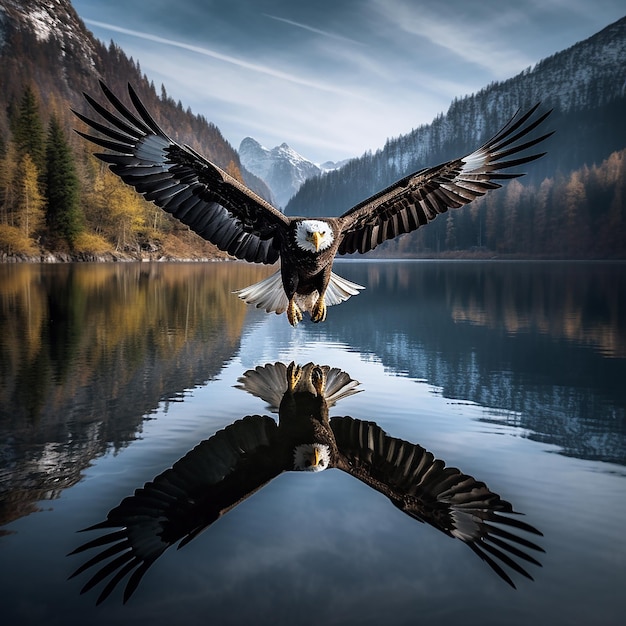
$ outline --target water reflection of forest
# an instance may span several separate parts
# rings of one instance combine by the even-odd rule
[[[610,357],[626,357],[626,315],[624,297],[626,290],[626,265],[618,263],[568,262],[545,263],[541,262],[404,262],[386,263],[368,263],[356,271],[365,285],[393,293],[394,301],[413,302],[416,307],[413,311],[400,307],[406,316],[418,315],[424,303],[436,302],[447,307],[454,322],[466,322],[513,334],[529,331],[541,333],[555,340],[564,339],[580,345],[587,345]],[[384,306],[385,298],[378,297],[376,304]]]
[[[626,464],[626,321],[626,265],[617,263],[465,262],[426,262],[382,263],[339,265],[339,272],[369,288],[360,298],[359,324],[350,323],[351,313],[345,305],[332,312],[342,328],[327,326],[328,338],[349,343],[356,350],[377,355],[388,368],[440,387],[445,397],[467,400],[495,409],[492,419],[529,430],[530,437],[558,445],[565,454]]]
[[[234,263],[209,264],[31,265],[0,266],[0,480],[2,492],[1,523],[31,510],[35,501],[52,497],[78,480],[81,469],[111,446],[119,448],[134,440],[144,418],[162,401],[213,378],[238,349],[245,318],[250,311],[231,291],[261,279],[273,269]],[[303,324],[297,331],[301,343],[328,338],[359,352],[376,355],[390,371],[402,373],[439,387],[445,397],[472,401],[489,408],[485,418],[521,428],[525,435],[558,446],[567,455],[626,464],[626,310],[626,266],[606,263],[544,263],[372,262],[339,264],[337,272],[368,287],[359,296],[333,309],[332,320],[320,325]],[[275,326],[276,336],[288,342],[292,330],[282,318]]]
[[[56,497],[60,491],[78,480],[81,469],[110,446],[121,447],[134,439],[142,421],[165,398],[171,398],[217,374],[238,347],[247,307],[230,293],[266,270],[237,264],[214,264],[159,264],[29,265],[3,266],[0,287],[0,454],[5,468],[0,476],[2,495],[0,523],[29,511],[34,500]]]

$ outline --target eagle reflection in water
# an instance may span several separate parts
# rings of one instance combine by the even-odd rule
[[[178,542],[180,548],[239,503],[285,471],[319,471],[336,468],[353,476],[387,497],[399,509],[417,521],[425,522],[449,536],[461,540],[511,586],[515,586],[506,568],[533,579],[520,562],[541,565],[528,551],[543,552],[542,548],[518,533],[542,535],[537,529],[519,519],[512,506],[482,483],[437,459],[421,446],[389,436],[375,423],[347,417],[329,417],[329,409],[341,399],[357,393],[359,383],[339,369],[310,363],[303,366],[278,362],[249,370],[240,378],[238,387],[264,400],[271,411],[278,412],[278,423],[270,416],[252,415],[244,417],[202,442],[168,469],[111,510],[106,520],[84,530],[118,529],[79,546],[71,555],[95,548],[104,548],[74,572],[71,578],[95,567],[99,567],[82,589],[81,594],[108,579],[96,602],[101,602],[128,576],[124,592],[124,603],[130,598],[146,571],[167,548]]]

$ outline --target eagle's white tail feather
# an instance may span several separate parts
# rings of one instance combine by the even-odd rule
[[[326,292],[325,302],[328,307],[345,301],[354,295],[358,295],[359,291],[365,289],[365,287],[350,281],[332,272]]]
[[[280,314],[287,310],[288,303],[288,299],[284,291],[282,283],[280,270],[270,276],[264,279],[259,282],[234,292],[237,295],[248,304],[256,306],[258,308],[264,308],[268,313],[273,311]]]
[[[285,312],[288,306],[288,300],[283,288],[280,270],[259,282],[234,292],[238,296],[248,304],[265,309],[266,312],[274,312],[278,314]],[[339,276],[332,271],[325,300],[327,306],[336,305],[359,293],[364,287]],[[296,302],[302,311],[311,312],[320,295],[315,291],[307,296],[296,296]]]

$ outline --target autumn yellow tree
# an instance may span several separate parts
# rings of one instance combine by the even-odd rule
[[[25,236],[29,238],[40,229],[43,224],[45,217],[45,200],[39,189],[39,180],[40,174],[38,169],[30,155],[27,152],[22,158],[20,164],[20,182],[18,190],[17,214],[21,231]]]
[[[106,174],[107,184],[105,192],[105,197],[110,233],[117,251],[137,251],[138,247],[137,235],[145,227],[143,199],[131,188],[117,180],[108,170]]]
[[[0,161],[0,251],[9,254],[23,254],[32,255],[38,253],[38,247],[32,237],[41,229],[44,219],[45,200],[40,191],[39,170],[30,154],[26,152],[18,160],[17,151],[13,142],[9,142],[5,156]]]
[[[607,237],[607,245],[610,253],[613,254],[623,248],[626,237],[626,212],[625,208],[626,192],[626,150],[613,153],[606,162],[607,176],[608,182],[612,187],[612,197],[608,212],[607,227],[609,233]]]
[[[231,159],[228,164],[226,171],[228,174],[243,184],[245,184],[240,169],[235,162]]]
[[[585,167],[582,172],[580,169],[572,173],[565,187],[564,194],[565,221],[564,228],[565,234],[563,242],[566,254],[575,258],[581,256],[584,227],[584,217],[587,207],[587,198],[584,184],[582,179],[586,174]]]

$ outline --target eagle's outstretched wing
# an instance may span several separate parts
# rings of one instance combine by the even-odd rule
[[[117,114],[111,112],[86,93],[85,98],[106,123],[100,123],[75,111],[75,115],[91,128],[105,137],[95,136],[78,131],[81,136],[111,152],[95,155],[109,165],[111,170],[144,196],[191,228],[196,233],[222,250],[242,260],[252,262],[272,264],[279,258],[278,241],[273,238],[289,223],[284,215],[237,180],[189,147],[180,145],[171,139],[152,118],[130,85],[128,89],[136,113],[132,112],[101,82],[102,91]]]
[[[543,156],[546,152],[522,155],[525,151],[549,137],[552,132],[530,139],[526,136],[543,122],[551,111],[535,116],[539,103],[523,114],[518,112],[495,136],[469,155],[409,175],[352,208],[338,218],[342,232],[342,239],[337,254],[366,253],[384,241],[415,230],[451,208],[459,208],[490,190],[502,186],[495,181],[524,175],[503,171],[529,162]]]
[[[375,423],[357,420],[350,417],[333,417],[330,421],[339,452],[339,459],[336,466],[388,497],[395,506],[416,520],[428,523],[449,536],[462,540],[502,578],[511,586],[516,587],[503,565],[531,579],[530,574],[519,564],[519,560],[541,565],[527,550],[544,551],[538,545],[519,535],[516,531],[541,535],[537,529],[515,517],[512,505],[489,490],[486,485],[452,467],[446,467],[443,461],[435,459],[433,455],[420,446],[389,436]]]
[[[84,530],[118,529],[82,545],[70,554],[76,554],[92,548],[105,548],[73,572],[73,577],[96,565],[100,567],[82,588],[81,593],[86,592],[105,579],[110,578],[96,602],[101,603],[125,577],[130,575],[124,591],[124,603],[132,595],[146,571],[167,548],[180,540],[179,549],[208,526],[287,468],[280,466],[280,455],[274,453],[273,448],[277,430],[276,422],[271,417],[255,415],[241,419],[202,442],[167,470],[123,501],[109,512],[106,520]]]

